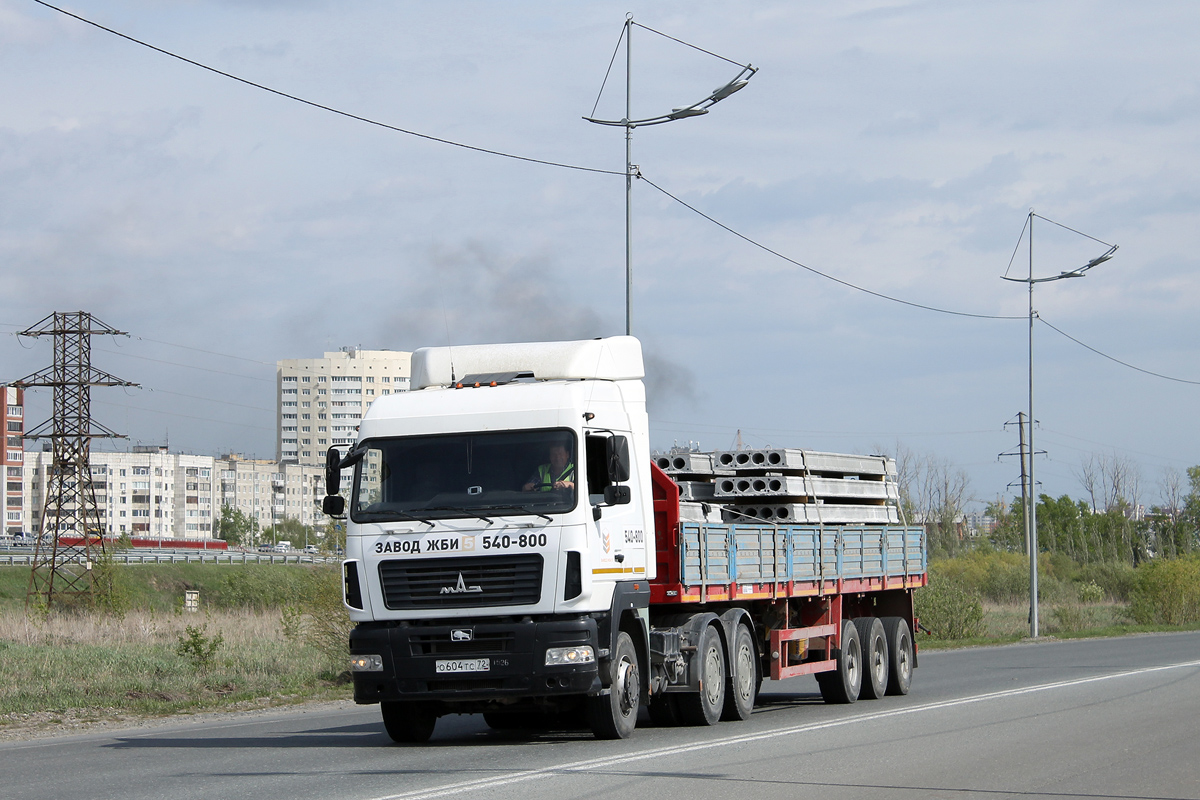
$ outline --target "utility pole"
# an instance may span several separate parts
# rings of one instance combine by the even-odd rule
[[[1039,635],[1038,612],[1038,550],[1036,516],[1036,499],[1034,467],[1034,368],[1034,328],[1037,315],[1034,305],[1034,288],[1035,284],[1082,277],[1092,268],[1111,259],[1118,247],[1039,215],[1030,209],[1021,237],[1028,231],[1028,257],[1029,265],[1027,278],[1011,278],[1004,274],[1003,279],[1028,284],[1028,444],[1029,454],[1027,482],[1030,488],[1026,500],[1025,515],[1030,566],[1030,636],[1035,639]],[[1035,278],[1033,271],[1033,225],[1035,217],[1108,247],[1102,255],[1092,259],[1082,266],[1053,276]]]
[[[95,386],[138,386],[90,366],[90,347],[92,335],[127,335],[82,312],[55,312],[17,335],[30,337],[53,336],[55,364],[13,383],[19,387],[50,387],[53,391],[53,416],[24,435],[28,439],[51,439],[53,455],[27,593],[27,603],[70,605],[92,601],[98,589],[94,564],[104,551],[104,523],[98,508],[90,470],[90,441],[95,438],[125,438],[90,419],[90,387]]]

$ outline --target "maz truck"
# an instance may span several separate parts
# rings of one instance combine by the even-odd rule
[[[424,743],[443,714],[480,713],[496,729],[585,723],[600,738],[630,737],[643,707],[656,724],[706,725],[749,717],[762,681],[814,674],[827,703],[907,693],[915,666],[913,591],[928,582],[924,529],[900,525],[894,462],[888,458],[778,449],[651,455],[641,343],[624,336],[586,341],[425,348],[413,354],[411,391],[374,400],[348,453],[327,452],[325,513],[348,516],[343,600],[355,625],[349,640],[355,702],[380,705],[387,733],[397,742]],[[344,496],[343,471],[353,476]]]

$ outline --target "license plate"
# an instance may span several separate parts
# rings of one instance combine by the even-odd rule
[[[481,658],[477,659],[436,660],[435,664],[435,673],[486,672],[490,670],[490,662],[488,658]]]

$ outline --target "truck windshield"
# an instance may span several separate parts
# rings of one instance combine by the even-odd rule
[[[469,517],[488,519],[492,516],[541,515],[570,511],[576,504],[576,437],[570,430],[554,429],[372,439],[362,442],[365,453],[356,468],[352,519],[357,522]]]

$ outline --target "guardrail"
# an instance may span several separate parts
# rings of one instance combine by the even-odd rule
[[[184,554],[154,553],[143,554],[137,553],[121,553],[112,555],[113,562],[119,564],[199,563],[218,564],[240,564],[263,563],[275,564],[326,563],[338,563],[340,558],[306,554],[267,554],[235,552],[231,553],[201,553]],[[0,554],[0,567],[9,566],[30,566],[33,560],[33,554]],[[75,563],[83,563],[83,559],[77,558]]]

